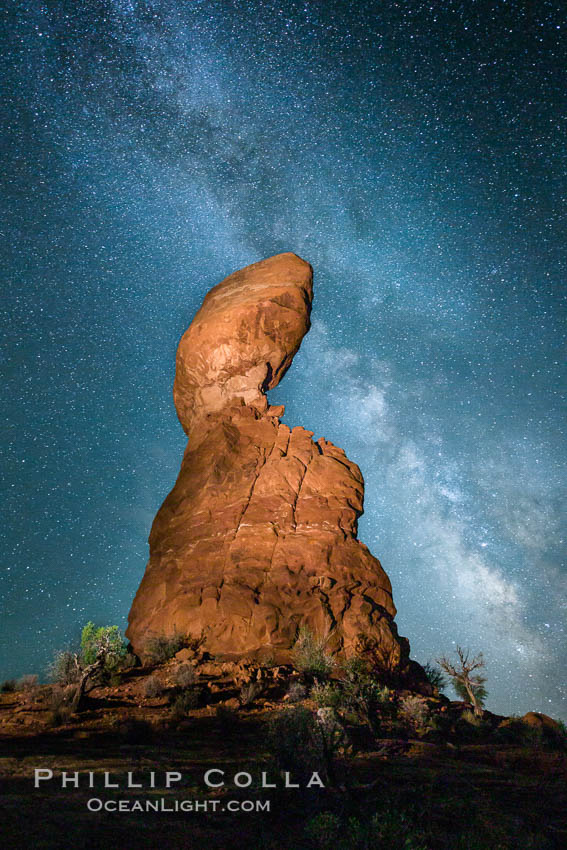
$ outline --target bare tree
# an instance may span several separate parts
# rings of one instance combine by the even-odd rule
[[[457,691],[465,691],[473,707],[475,715],[481,717],[483,713],[482,700],[486,693],[484,686],[487,678],[477,673],[473,675],[473,671],[484,668],[485,664],[482,652],[470,659],[470,652],[457,646],[458,663],[453,663],[444,656],[436,660],[440,667],[450,676]]]

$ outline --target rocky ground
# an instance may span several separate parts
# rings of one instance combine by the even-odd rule
[[[442,697],[417,697],[427,715],[417,712],[418,725],[400,713],[406,694],[393,688],[371,725],[341,708],[320,708],[310,695],[309,685],[291,668],[228,662],[184,651],[159,665],[130,668],[90,691],[82,711],[70,715],[64,688],[27,682],[27,687],[0,693],[0,730],[2,789],[0,824],[2,847],[73,848],[339,848],[535,848],[567,847],[567,749],[562,728],[542,715],[527,715],[523,720],[502,718],[489,713],[479,722],[465,706]],[[308,733],[314,729],[326,732],[315,744]],[[290,768],[288,782],[300,788],[285,788],[285,767]],[[315,769],[325,787],[316,781],[307,787]],[[218,787],[207,787],[206,771],[215,770],[208,778]]]

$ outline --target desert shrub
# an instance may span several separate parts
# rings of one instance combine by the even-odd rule
[[[326,650],[326,640],[316,636],[307,626],[301,626],[292,653],[292,658],[295,669],[306,678],[311,680],[318,679],[327,679],[335,668],[335,662],[333,658]]]
[[[35,690],[38,686],[38,676],[34,674],[26,674],[18,679],[16,687],[18,691],[31,691]]]
[[[63,650],[57,652],[48,669],[49,676],[52,681],[63,686],[78,683],[81,673],[81,668],[79,659],[77,655],[67,650]]]
[[[394,711],[394,707],[390,699],[391,693],[389,689],[383,686],[373,673],[369,672],[363,659],[356,656],[350,659],[345,663],[340,681],[342,686],[344,707],[355,714],[360,721],[367,724],[373,732],[377,731],[381,717]]]
[[[306,688],[299,682],[295,681],[290,684],[287,692],[288,700],[293,703],[295,703],[303,700],[306,698],[307,694]]]
[[[422,698],[416,695],[409,695],[400,700],[398,712],[399,718],[409,731],[415,733],[421,737],[434,729],[435,725],[432,717],[431,712],[426,703]]]
[[[465,741],[474,742],[478,741],[488,735],[492,735],[492,726],[482,717],[475,715],[474,711],[470,709],[465,709],[460,715],[455,727],[455,731],[458,737]]]
[[[526,744],[526,726],[518,716],[511,716],[497,728],[495,735],[498,740],[508,744]]]
[[[352,756],[354,752],[348,737],[342,724],[338,718],[335,709],[328,707],[322,707],[317,710],[316,719],[322,739],[322,745],[327,774],[333,782],[335,778],[334,762],[337,755],[341,754]]]
[[[178,634],[170,636],[161,635],[149,639],[145,647],[145,653],[148,657],[151,663],[158,664],[163,663],[171,658],[186,645],[186,638]]]
[[[275,666],[275,656],[273,652],[269,652],[261,661],[261,666],[265,668],[271,668]]]
[[[461,721],[477,728],[480,728],[486,725],[482,718],[478,717],[474,712],[469,709],[465,709],[460,716]]]
[[[69,703],[69,692],[68,688],[58,684],[54,684],[50,689],[48,699],[48,704],[51,710],[56,710],[61,706]]]
[[[173,681],[176,686],[183,688],[187,688],[195,684],[198,678],[194,667],[190,664],[183,664],[173,673]]]
[[[171,715],[173,720],[179,720],[185,717],[189,711],[198,707],[200,700],[200,692],[196,689],[187,689],[176,695],[171,706]]]
[[[527,723],[521,718],[517,716],[513,716],[501,724],[495,732],[497,739],[508,744],[539,748],[543,747],[561,751],[567,750],[567,732],[564,722],[558,721],[559,729],[546,728],[539,726],[533,726]]]
[[[143,695],[147,698],[154,698],[162,694],[164,690],[164,685],[159,676],[154,674],[147,678],[143,687]]]
[[[302,707],[294,707],[293,709],[282,711],[270,720],[268,727],[268,748],[279,771],[286,771],[293,775],[295,781],[305,784],[309,779],[314,771],[318,772],[322,779],[333,783],[335,779],[335,758],[343,742],[343,736],[338,734],[335,726],[331,731],[308,710]]]
[[[126,652],[119,662],[119,670],[125,670],[137,666],[139,663],[137,656],[131,652],[127,651]]]
[[[10,679],[4,681],[0,687],[0,692],[5,693],[13,693],[16,689],[16,679]]]
[[[339,817],[331,812],[321,812],[309,821],[305,828],[306,837],[312,841],[316,846],[325,850],[332,846],[336,846],[337,839],[339,838],[342,824]]]
[[[118,731],[120,735],[127,743],[134,744],[142,744],[152,739],[154,732],[154,728],[150,722],[139,718],[128,718],[119,725]]]
[[[263,684],[260,682],[254,681],[243,685],[240,690],[239,697],[240,704],[244,706],[252,704],[257,697],[263,692],[264,688]]]
[[[330,682],[322,683],[316,682],[311,689],[310,694],[311,699],[314,701],[318,708],[330,708],[334,710],[338,710],[345,705],[345,701],[343,693],[339,686]]]
[[[356,817],[350,817],[346,821],[331,812],[322,812],[308,822],[305,829],[306,835],[315,847],[325,850],[330,847],[340,850],[367,850],[377,847],[387,850],[426,850],[427,846],[423,832],[413,824],[404,812],[392,808],[376,813],[373,817],[361,820]]]
[[[446,678],[438,667],[429,662],[422,667],[430,684],[440,693],[446,687],[448,683]]]
[[[72,715],[72,711],[69,705],[62,704],[58,707],[48,712],[46,720],[46,725],[50,727],[58,727],[70,721]]]

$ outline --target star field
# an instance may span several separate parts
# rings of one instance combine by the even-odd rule
[[[479,2],[240,2],[236,0],[49,0],[25,0],[3,8],[2,205],[4,430],[0,677],[43,671],[54,651],[74,641],[86,620],[124,625],[144,568],[150,522],[177,475],[185,440],[171,398],[176,345],[209,288],[235,269],[282,251],[293,250],[315,267],[314,324],[288,374],[269,401],[286,404],[286,423],[300,424],[344,448],[366,476],[366,498],[359,533],[391,577],[400,632],[410,638],[413,657],[424,663],[462,643],[487,657],[488,708],[506,713],[538,710],[567,719],[567,567],[565,563],[565,366],[567,155],[565,15],[559,3]]]

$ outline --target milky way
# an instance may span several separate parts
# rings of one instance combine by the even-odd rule
[[[271,403],[286,403],[285,422],[304,426],[344,448],[366,475],[366,503],[359,536],[381,560],[392,581],[400,631],[410,638],[413,656],[423,663],[462,644],[486,655],[490,709],[507,713],[539,710],[567,718],[566,569],[561,535],[565,493],[564,368],[566,185],[566,26],[559,4],[502,2],[390,3],[85,0],[27,1],[3,9],[2,258],[7,282],[1,308],[5,355],[3,560],[0,676],[43,670],[54,650],[73,643],[86,619],[122,626],[145,566],[150,522],[176,477],[185,441],[171,399],[175,346],[209,288],[235,269],[281,251],[294,250],[316,270],[313,327]]]

